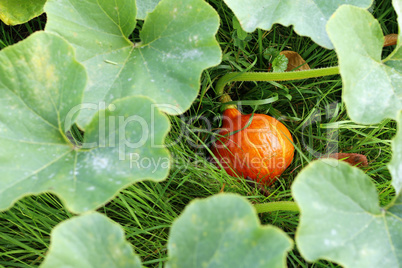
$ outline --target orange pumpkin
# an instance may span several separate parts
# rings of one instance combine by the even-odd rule
[[[289,130],[280,122],[274,118],[263,114],[254,114],[250,124],[249,120],[252,115],[243,115],[235,108],[227,108],[223,114],[223,124],[216,141],[212,147],[212,151],[228,174],[236,176],[248,177],[265,185],[270,185],[275,181],[291,163],[293,159],[294,151],[293,141]]]

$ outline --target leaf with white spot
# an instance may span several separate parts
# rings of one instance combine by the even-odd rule
[[[112,267],[119,268],[142,268],[139,257],[135,254],[131,245],[125,240],[124,233],[120,225],[113,222],[103,215],[98,213],[92,213],[70,219],[55,227],[52,231],[50,248],[44,261],[40,267],[45,268],[64,268],[75,267],[98,268],[108,268]]]
[[[169,165],[169,153],[162,145],[169,128],[169,122],[166,116],[159,112],[147,97],[130,97],[115,101],[111,106],[100,110],[86,127],[83,147],[76,146],[68,138],[66,133],[71,127],[80,108],[100,108],[91,106],[82,105],[82,97],[86,82],[85,68],[74,59],[74,50],[65,40],[53,34],[40,32],[32,35],[24,41],[4,49],[0,53],[0,162],[0,210],[5,210],[24,195],[51,192],[59,196],[69,210],[78,213],[98,208],[112,198],[123,188],[135,182],[147,179],[154,180],[162,180],[167,176]]]
[[[221,268],[244,267],[250,268],[265,267],[286,267],[286,254],[292,247],[292,241],[284,232],[274,226],[261,226],[255,211],[251,204],[242,197],[230,194],[220,194],[206,199],[191,202],[185,209],[183,213],[173,224],[168,243],[169,260],[166,265],[167,268],[194,267],[217,267]]]
[[[328,33],[335,47],[336,52],[339,58],[339,66],[343,84],[343,99],[346,105],[348,114],[353,121],[365,124],[372,124],[381,122],[384,118],[391,118],[396,119],[399,112],[402,108],[402,60],[401,35],[399,35],[399,41],[393,53],[385,60],[381,60],[382,49],[384,42],[384,37],[380,25],[368,11],[352,6],[342,6],[332,17],[329,21],[327,27]],[[402,29],[402,6],[400,0],[394,0],[393,5],[399,17],[398,21],[399,29]]]
[[[294,29],[298,34],[311,37],[317,44],[327,48],[334,48],[326,32],[325,26],[328,20],[338,7],[344,4],[349,4],[365,8],[369,8],[373,0],[339,0],[335,1],[321,0],[287,0],[283,1],[273,0],[250,0],[246,3],[242,0],[224,0],[227,5],[231,8],[240,22],[243,28],[247,32],[253,32],[257,27],[266,30],[270,30],[275,22],[286,26],[290,25],[294,25]]]
[[[296,243],[305,260],[312,261],[323,259],[338,263],[345,267],[357,268],[376,267],[388,268],[398,267],[402,260],[402,225],[401,200],[398,200],[385,210],[379,206],[378,195],[375,185],[363,171],[344,162],[333,160],[313,162],[299,174],[292,186],[292,193],[300,208],[301,212],[300,222],[296,234]]]
[[[221,58],[220,48],[214,36],[219,26],[219,18],[215,10],[202,0],[163,0],[157,6],[147,17],[140,33],[141,42],[133,43],[128,39],[136,24],[136,7],[135,0],[102,1],[96,0],[49,0],[44,8],[49,19],[45,30],[60,34],[76,48],[78,60],[88,69],[89,82],[84,95],[84,102],[97,103],[104,101],[108,104],[114,100],[125,96],[140,95],[149,97],[158,104],[160,109],[171,114],[179,114],[187,110],[196,97],[199,91],[201,73],[204,69],[219,63]],[[77,123],[83,128],[96,111],[87,109],[80,112]]]
[[[10,25],[22,24],[43,13],[43,7],[47,0],[0,0],[0,18],[5,24]]]

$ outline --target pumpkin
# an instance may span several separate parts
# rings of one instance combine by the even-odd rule
[[[229,175],[236,176],[248,177],[257,182],[267,185],[271,185],[283,172],[290,164],[293,160],[294,150],[293,141],[289,130],[280,122],[274,118],[264,114],[242,115],[237,108],[231,107],[224,111],[223,116],[223,124],[217,136],[217,140],[212,147],[212,151],[222,166]],[[249,122],[251,117],[251,123]]]

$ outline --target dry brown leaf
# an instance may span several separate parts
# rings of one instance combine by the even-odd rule
[[[368,166],[368,163],[367,158],[365,155],[354,153],[334,153],[320,158],[332,158],[344,161],[354,166],[359,166],[357,167],[364,166]]]
[[[308,64],[305,61],[297,52],[292,51],[288,51],[284,50],[286,51],[281,51],[280,54],[283,55],[288,58],[288,65],[286,71],[290,71],[294,70],[295,71],[306,70],[310,70],[310,68]]]
[[[397,43],[398,35],[396,34],[389,34],[385,36],[384,47],[394,45],[398,44]]]

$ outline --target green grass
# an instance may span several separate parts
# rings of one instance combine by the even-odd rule
[[[290,186],[299,172],[316,157],[306,149],[305,145],[317,152],[323,153],[337,149],[341,152],[360,153],[367,156],[370,165],[364,170],[376,184],[381,205],[387,205],[395,193],[390,184],[390,175],[386,165],[391,159],[390,141],[395,134],[396,122],[387,120],[378,125],[366,126],[356,124],[350,121],[341,98],[342,83],[339,76],[334,76],[277,83],[234,83],[230,85],[232,99],[237,100],[259,100],[268,98],[277,92],[279,99],[275,103],[254,107],[248,106],[241,107],[244,113],[251,113],[256,107],[256,112],[268,114],[281,119],[291,132],[296,146],[295,156],[291,165],[274,185],[269,188],[270,195],[266,196],[243,180],[231,177],[208,161],[210,144],[213,133],[220,125],[219,120],[215,120],[212,126],[208,126],[203,118],[213,119],[220,114],[221,107],[213,89],[218,78],[230,71],[267,71],[268,65],[261,55],[267,47],[297,51],[307,61],[311,68],[317,68],[338,65],[335,52],[320,47],[308,38],[297,36],[291,27],[275,26],[271,31],[257,31],[250,35],[250,40],[241,48],[234,46],[232,22],[233,14],[220,0],[209,0],[219,13],[222,24],[217,35],[223,54],[222,64],[203,72],[200,94],[190,109],[182,116],[171,116],[172,129],[167,139],[167,144],[177,139],[185,129],[186,135],[180,141],[169,146],[174,161],[169,177],[162,183],[144,182],[133,185],[122,191],[115,199],[99,210],[122,226],[126,233],[126,238],[130,241],[146,267],[161,267],[167,256],[166,247],[170,226],[190,201],[196,198],[204,198],[223,191],[239,194],[246,197],[254,204],[272,201],[292,201]],[[36,267],[41,263],[49,246],[51,229],[60,222],[73,216],[65,210],[57,198],[49,193],[25,198],[15,204],[13,208],[0,214],[0,267]],[[0,49],[18,42],[33,32],[44,28],[46,16],[42,16],[20,26],[10,27],[0,23]],[[262,224],[272,224],[280,228],[293,238],[299,220],[298,213],[283,211],[259,214]],[[376,1],[374,16],[378,18],[385,34],[398,32],[395,13],[389,1]],[[288,256],[288,267],[339,267],[326,261],[307,263],[295,248]],[[393,48],[385,48],[384,57],[391,52]],[[328,106],[332,111],[331,116],[327,116]],[[338,146],[331,149],[330,144]]]
[[[46,15],[42,14],[41,16],[37,17],[26,23],[20,25],[14,26],[8,26],[4,24],[4,23],[0,21],[0,49],[16,43],[24,39],[34,32],[36,31],[43,30],[45,26],[46,20]]]

